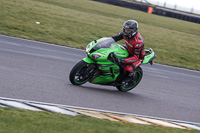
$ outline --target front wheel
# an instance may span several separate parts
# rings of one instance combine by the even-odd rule
[[[137,67],[135,71],[135,75],[132,80],[128,80],[122,81],[121,85],[115,87],[120,91],[125,92],[126,92],[131,90],[137,86],[141,80],[143,75],[143,71],[142,71],[141,67]]]
[[[70,73],[69,78],[71,83],[75,85],[81,85],[85,83],[90,79],[90,75],[89,74],[91,70],[88,69],[90,65],[82,60],[83,61],[78,62],[73,68]]]

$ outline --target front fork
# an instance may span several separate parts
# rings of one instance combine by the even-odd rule
[[[87,68],[85,72],[86,74],[91,80],[95,77],[96,77],[97,74],[94,74],[97,72],[95,71],[98,67],[93,64],[97,63],[95,61],[88,57],[87,58],[83,58],[83,61],[87,63]]]

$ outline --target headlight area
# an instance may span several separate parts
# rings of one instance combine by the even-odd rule
[[[86,48],[86,53],[89,51],[90,47],[89,43]]]
[[[97,59],[102,56],[99,55],[97,54],[92,54],[92,57],[95,59]]]

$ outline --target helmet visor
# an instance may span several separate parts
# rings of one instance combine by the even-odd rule
[[[136,32],[136,28],[132,29],[124,29],[124,32],[127,34],[131,34],[135,32]]]

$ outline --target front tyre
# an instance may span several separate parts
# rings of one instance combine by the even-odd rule
[[[126,92],[131,90],[137,86],[140,82],[142,78],[143,74],[143,72],[141,68],[142,67],[137,67],[135,71],[135,75],[133,79],[131,80],[127,80],[127,83],[126,81],[122,81],[121,85],[115,87],[120,91],[125,92]]]
[[[69,76],[70,82],[75,85],[81,85],[87,82],[90,78],[88,70],[89,64],[85,62],[83,60],[79,62],[72,68],[72,69]]]

